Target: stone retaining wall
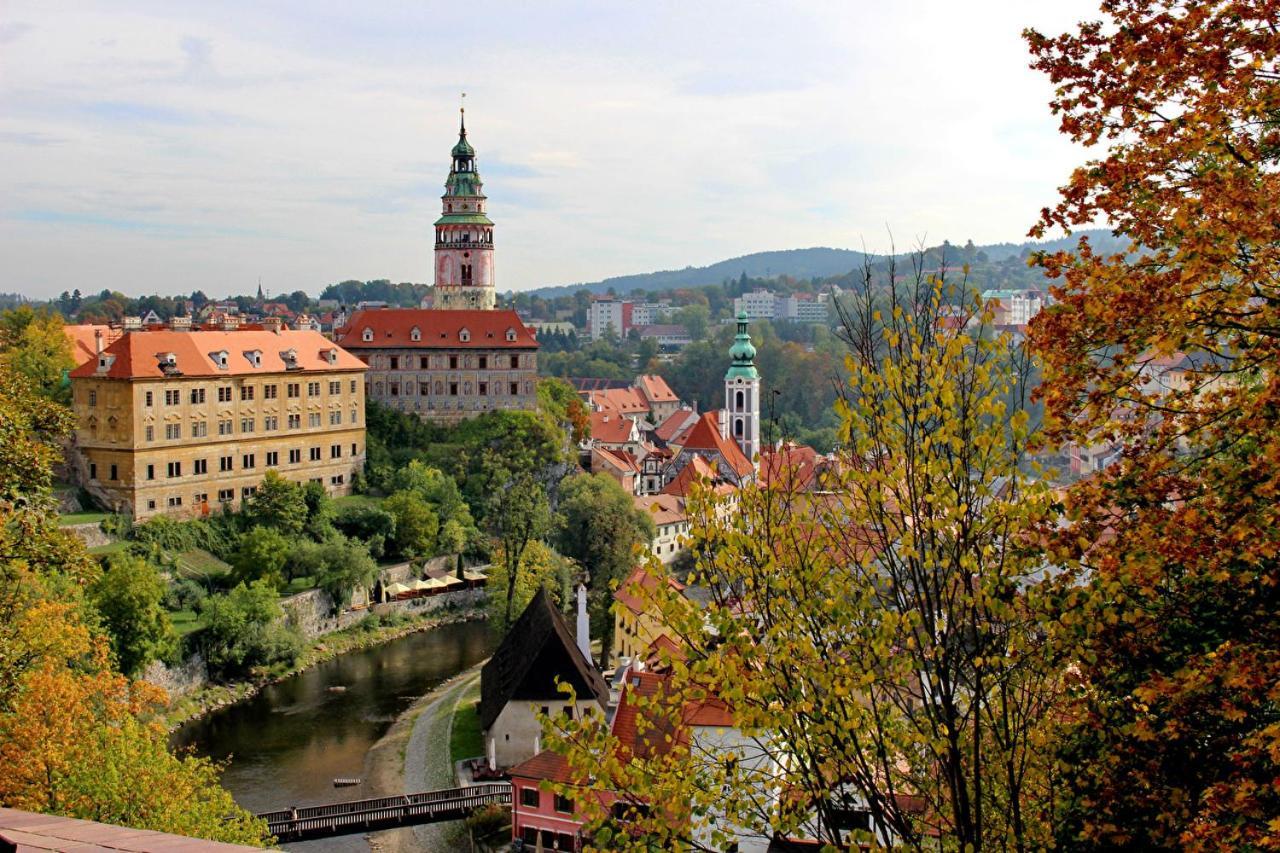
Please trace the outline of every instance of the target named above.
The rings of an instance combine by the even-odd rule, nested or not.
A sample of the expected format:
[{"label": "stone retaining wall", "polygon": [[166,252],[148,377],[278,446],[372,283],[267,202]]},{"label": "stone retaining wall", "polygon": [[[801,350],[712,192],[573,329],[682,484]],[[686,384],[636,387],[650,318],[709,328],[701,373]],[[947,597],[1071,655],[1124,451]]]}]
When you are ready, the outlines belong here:
[{"label": "stone retaining wall", "polygon": [[102,530],[99,521],[63,526],[63,530],[70,532],[82,539],[86,546],[90,548],[110,544],[113,540]]}]

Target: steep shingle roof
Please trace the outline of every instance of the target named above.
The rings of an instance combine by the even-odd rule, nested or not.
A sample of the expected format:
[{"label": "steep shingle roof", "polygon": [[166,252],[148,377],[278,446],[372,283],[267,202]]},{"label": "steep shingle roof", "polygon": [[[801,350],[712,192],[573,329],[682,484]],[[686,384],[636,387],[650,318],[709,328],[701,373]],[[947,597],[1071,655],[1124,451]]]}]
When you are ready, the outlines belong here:
[{"label": "steep shingle roof", "polygon": [[753,466],[735,442],[722,436],[720,432],[716,414],[710,412],[701,416],[681,445],[683,451],[698,450],[710,452],[718,451],[728,466],[739,476],[750,472]]},{"label": "steep shingle roof", "polygon": [[540,589],[510,629],[495,653],[482,669],[479,715],[482,728],[489,729],[509,701],[543,701],[564,699],[556,686],[557,678],[573,685],[579,700],[595,699],[603,711],[608,706],[608,687],[594,665],[584,657],[567,625],[545,589]]},{"label": "steep shingle roof", "polygon": [[670,402],[678,402],[679,399],[669,386],[663,377],[655,374],[641,374],[636,379],[636,384],[650,404]]}]

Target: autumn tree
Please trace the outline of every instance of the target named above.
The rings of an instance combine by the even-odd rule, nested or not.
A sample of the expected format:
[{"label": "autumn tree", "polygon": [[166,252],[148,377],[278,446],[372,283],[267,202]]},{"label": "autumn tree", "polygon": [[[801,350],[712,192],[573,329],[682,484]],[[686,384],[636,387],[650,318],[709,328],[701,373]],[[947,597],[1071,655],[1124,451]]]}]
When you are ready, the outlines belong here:
[{"label": "autumn tree", "polygon": [[1098,153],[1070,176],[1057,204],[1044,210],[1035,233],[1105,221],[1130,242],[1131,252],[1104,256],[1082,241],[1078,252],[1041,257],[1056,303],[1033,323],[1032,338],[1044,361],[1044,395],[1052,440],[1059,444],[1117,444],[1119,462],[1074,487],[1067,500],[1072,524],[1056,539],[1057,560],[1073,567],[1062,596],[1062,640],[1076,647],[1078,685],[1064,717],[1060,754],[1065,773],[1059,841],[1075,849],[1250,849],[1280,845],[1280,791],[1274,784],[1280,747],[1280,504],[1280,372],[1280,10],[1273,2],[1107,0],[1098,19],[1057,37],[1027,31],[1035,66],[1057,87],[1051,105],[1065,135]]},{"label": "autumn tree", "polygon": [[[791,478],[740,490],[736,510],[728,513],[702,490],[691,501],[693,569],[687,580],[705,590],[700,608],[666,582],[635,589],[681,648],[678,655],[659,650],[657,669],[669,671],[665,690],[639,702],[649,733],[668,747],[629,754],[597,718],[552,727],[547,743],[567,756],[577,786],[559,786],[580,804],[602,849],[622,840],[664,848],[724,849],[738,835],[768,840],[775,833],[814,837],[838,850],[855,843],[891,844],[906,849],[953,849],[1041,849],[1050,841],[1050,767],[1039,737],[1057,692],[1058,663],[1042,632],[1041,557],[1033,532],[1050,511],[1046,493],[1021,467],[1032,428],[1017,396],[1026,362],[1009,336],[992,334],[989,317],[963,289],[925,276],[917,264],[915,274],[878,281],[867,268],[843,325],[849,376],[840,407],[845,450],[824,495],[798,490]],[[694,747],[685,727],[687,710],[711,699],[726,702],[739,737],[719,751]],[[631,820],[619,830],[598,800],[582,790],[619,793]],[[859,830],[843,817],[853,810],[865,813],[870,829]]]},{"label": "autumn tree", "polygon": [[97,582],[98,569],[79,539],[60,530],[51,491],[53,462],[62,452],[57,442],[70,430],[69,412],[36,394],[29,378],[0,367],[0,767],[0,801],[7,806],[236,843],[261,844],[267,840],[265,825],[236,805],[218,783],[218,768],[203,758],[175,756],[167,750],[167,732],[151,721],[165,698],[155,687],[131,681],[111,669],[108,638],[96,634],[84,618],[91,605],[82,598],[82,589]]},{"label": "autumn tree", "polygon": [[[539,589],[546,589],[558,607],[563,610],[570,602],[574,567],[567,559],[543,542],[535,541],[526,546],[519,562],[517,576],[513,587],[509,583],[508,562],[500,545],[485,583],[489,591],[487,607],[489,624],[498,636],[504,635],[512,623],[522,613]],[[506,596],[509,588],[514,589],[509,616]]]},{"label": "autumn tree", "polygon": [[75,367],[71,342],[64,330],[64,318],[55,311],[19,306],[0,313],[0,362],[31,381],[43,395],[68,400],[68,390],[64,385],[65,373]]}]

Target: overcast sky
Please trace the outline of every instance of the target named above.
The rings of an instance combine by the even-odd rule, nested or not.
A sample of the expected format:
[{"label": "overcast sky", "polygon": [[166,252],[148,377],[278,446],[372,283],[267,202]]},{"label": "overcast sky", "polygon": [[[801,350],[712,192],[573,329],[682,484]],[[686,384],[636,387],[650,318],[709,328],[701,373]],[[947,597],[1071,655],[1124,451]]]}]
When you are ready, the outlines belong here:
[{"label": "overcast sky", "polygon": [[222,294],[253,291],[260,275],[267,292],[309,291],[347,278],[430,281],[431,232],[457,131],[459,93],[465,90],[469,130],[494,222],[499,291],[710,263],[755,251],[816,246],[885,249],[887,228],[899,242],[1018,242],[1084,153],[1061,139],[1047,107],[1050,85],[1028,67],[1022,27],[1059,31],[1096,12],[1096,2],[751,2],[511,3],[153,2],[4,2],[0,9],[0,289],[44,298],[66,290]]}]

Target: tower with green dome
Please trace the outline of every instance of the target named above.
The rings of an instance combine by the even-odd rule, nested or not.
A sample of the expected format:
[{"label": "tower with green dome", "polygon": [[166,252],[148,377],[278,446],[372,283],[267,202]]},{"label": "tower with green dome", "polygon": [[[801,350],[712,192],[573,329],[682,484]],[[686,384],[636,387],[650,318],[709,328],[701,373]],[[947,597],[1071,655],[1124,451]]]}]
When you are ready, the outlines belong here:
[{"label": "tower with green dome", "polygon": [[493,250],[493,224],[486,212],[486,200],[475,162],[475,152],[468,140],[463,109],[458,141],[451,151],[452,163],[442,199],[442,215],[435,223],[435,267],[433,305],[438,309],[495,309],[496,301]]},{"label": "tower with green dome", "polygon": [[759,415],[760,377],[754,362],[756,351],[748,331],[748,316],[744,310],[737,315],[737,333],[729,352],[731,363],[725,377],[725,416],[721,421],[722,434],[736,442],[747,458],[753,460],[760,451],[760,419]]}]

